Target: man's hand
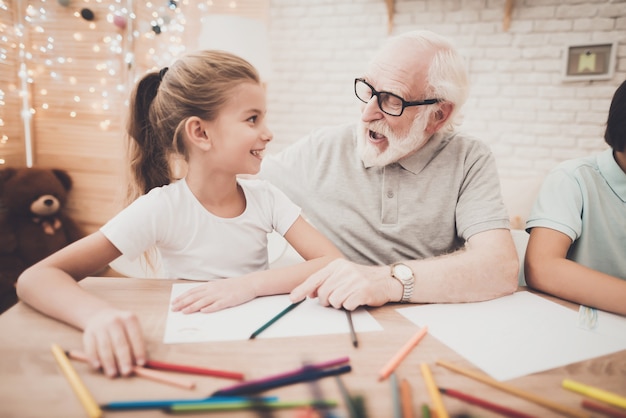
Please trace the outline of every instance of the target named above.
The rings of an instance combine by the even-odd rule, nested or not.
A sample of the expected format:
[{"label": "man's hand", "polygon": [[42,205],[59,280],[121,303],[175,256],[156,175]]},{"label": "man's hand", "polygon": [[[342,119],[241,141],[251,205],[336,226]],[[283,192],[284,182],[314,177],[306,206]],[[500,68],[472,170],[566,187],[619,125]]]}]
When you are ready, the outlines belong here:
[{"label": "man's hand", "polygon": [[319,303],[325,306],[332,306],[337,309],[342,308],[353,310],[362,305],[375,306],[381,306],[390,301],[400,301],[402,293],[402,285],[390,276],[389,266],[364,266],[342,259],[337,259],[309,277],[291,292],[290,297],[294,303],[306,297],[318,297]]}]

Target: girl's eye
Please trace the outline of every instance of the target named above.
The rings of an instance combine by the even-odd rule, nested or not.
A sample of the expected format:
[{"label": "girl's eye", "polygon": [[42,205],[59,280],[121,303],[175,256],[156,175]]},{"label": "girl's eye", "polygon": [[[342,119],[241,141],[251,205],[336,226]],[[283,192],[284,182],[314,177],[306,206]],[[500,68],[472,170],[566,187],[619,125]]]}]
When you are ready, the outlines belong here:
[{"label": "girl's eye", "polygon": [[258,117],[256,114],[255,116],[251,116],[251,117],[247,119],[248,122],[255,123]]}]

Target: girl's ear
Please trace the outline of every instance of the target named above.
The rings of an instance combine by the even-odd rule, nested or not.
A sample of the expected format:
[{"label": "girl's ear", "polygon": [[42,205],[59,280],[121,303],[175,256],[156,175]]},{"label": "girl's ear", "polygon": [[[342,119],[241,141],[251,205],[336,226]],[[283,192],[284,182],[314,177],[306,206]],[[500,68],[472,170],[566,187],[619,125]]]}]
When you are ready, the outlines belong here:
[{"label": "girl's ear", "polygon": [[199,148],[204,151],[207,151],[211,149],[212,144],[211,140],[208,135],[206,127],[206,123],[198,117],[194,116],[187,119],[185,123],[185,133],[187,137],[190,141],[192,145]]}]

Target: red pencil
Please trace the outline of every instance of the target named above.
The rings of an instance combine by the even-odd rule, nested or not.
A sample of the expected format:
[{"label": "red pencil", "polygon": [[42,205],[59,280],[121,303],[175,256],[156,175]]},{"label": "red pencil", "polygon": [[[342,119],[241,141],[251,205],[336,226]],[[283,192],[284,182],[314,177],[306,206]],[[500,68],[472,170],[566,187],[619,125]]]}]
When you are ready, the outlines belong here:
[{"label": "red pencil", "polygon": [[443,394],[451,396],[469,403],[483,408],[510,418],[536,418],[532,416],[509,408],[501,405],[492,403],[488,401],[463,393],[456,390],[450,389],[439,388],[439,391]]},{"label": "red pencil", "polygon": [[243,380],[244,376],[242,373],[211,369],[185,365],[169,363],[155,360],[147,360],[143,367],[156,369],[173,371],[183,373],[197,374],[239,380]]},{"label": "red pencil", "polygon": [[604,414],[612,418],[626,418],[626,413],[616,409],[587,400],[582,400],[582,407],[590,410]]}]

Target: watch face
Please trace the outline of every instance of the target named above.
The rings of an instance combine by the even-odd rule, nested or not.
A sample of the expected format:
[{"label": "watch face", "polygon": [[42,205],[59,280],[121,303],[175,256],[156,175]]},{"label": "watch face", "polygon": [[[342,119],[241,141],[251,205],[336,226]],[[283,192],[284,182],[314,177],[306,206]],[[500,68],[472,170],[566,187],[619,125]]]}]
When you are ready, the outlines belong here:
[{"label": "watch face", "polygon": [[403,264],[399,264],[394,266],[394,276],[402,280],[406,280],[412,278],[413,274],[412,270],[407,266]]}]

